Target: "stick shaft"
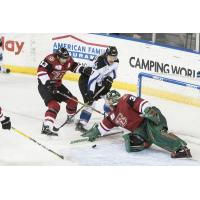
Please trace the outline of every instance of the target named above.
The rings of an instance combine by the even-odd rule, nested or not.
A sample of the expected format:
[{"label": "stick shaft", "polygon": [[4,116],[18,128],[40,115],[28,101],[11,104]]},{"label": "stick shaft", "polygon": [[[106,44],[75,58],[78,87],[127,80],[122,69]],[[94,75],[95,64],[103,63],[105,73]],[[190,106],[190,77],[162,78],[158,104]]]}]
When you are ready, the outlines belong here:
[{"label": "stick shaft", "polygon": [[105,114],[100,111],[96,109],[91,106],[88,105],[84,103],[74,99],[74,98],[62,93],[58,91],[57,93],[68,98],[73,100],[78,103],[84,106],[90,107],[92,110],[102,115],[103,115]]},{"label": "stick shaft", "polygon": [[38,142],[37,141],[26,134],[13,127],[12,126],[12,130],[13,130],[17,133],[27,138],[37,144],[43,148],[47,150],[55,155],[56,155],[62,159],[64,159],[64,156],[61,155],[50,149]]},{"label": "stick shaft", "polygon": [[[72,140],[70,143],[70,144],[74,144],[84,142],[89,141],[89,138],[87,137],[85,138],[81,138],[76,140]],[[99,138],[103,137],[106,137],[118,134],[123,133],[123,131],[120,131],[116,132],[104,135]]]}]

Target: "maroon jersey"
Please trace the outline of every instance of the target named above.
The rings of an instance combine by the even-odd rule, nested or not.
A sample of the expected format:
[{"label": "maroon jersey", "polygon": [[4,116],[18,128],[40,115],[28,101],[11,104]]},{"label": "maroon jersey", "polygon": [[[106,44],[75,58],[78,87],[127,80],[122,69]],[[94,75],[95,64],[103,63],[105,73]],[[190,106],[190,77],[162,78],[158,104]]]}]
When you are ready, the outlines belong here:
[{"label": "maroon jersey", "polygon": [[41,62],[38,68],[37,73],[39,80],[41,80],[42,84],[45,84],[47,80],[53,80],[55,81],[57,86],[60,86],[62,83],[62,79],[66,72],[69,71],[76,73],[77,72],[78,64],[79,63],[75,62],[71,56],[67,59],[66,63],[62,64],[59,61],[56,54],[50,54],[43,60]]},{"label": "maroon jersey", "polygon": [[145,108],[150,106],[148,102],[148,101],[145,100],[141,98],[128,94],[126,94],[120,98],[120,100],[116,107],[112,110],[108,116],[100,123],[100,125],[99,129],[101,133],[106,131],[106,132],[113,128],[113,127],[118,126],[122,127],[131,131],[133,131],[139,127],[144,120],[144,119],[141,115],[144,111]]}]

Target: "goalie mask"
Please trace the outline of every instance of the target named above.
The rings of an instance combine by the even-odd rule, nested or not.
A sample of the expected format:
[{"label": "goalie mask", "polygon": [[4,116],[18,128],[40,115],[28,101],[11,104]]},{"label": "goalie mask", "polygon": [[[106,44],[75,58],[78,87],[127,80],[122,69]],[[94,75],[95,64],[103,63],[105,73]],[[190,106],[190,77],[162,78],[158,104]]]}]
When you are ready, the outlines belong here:
[{"label": "goalie mask", "polygon": [[120,93],[119,92],[115,90],[112,90],[108,92],[106,96],[106,103],[110,106],[116,106],[118,103],[121,97]]}]

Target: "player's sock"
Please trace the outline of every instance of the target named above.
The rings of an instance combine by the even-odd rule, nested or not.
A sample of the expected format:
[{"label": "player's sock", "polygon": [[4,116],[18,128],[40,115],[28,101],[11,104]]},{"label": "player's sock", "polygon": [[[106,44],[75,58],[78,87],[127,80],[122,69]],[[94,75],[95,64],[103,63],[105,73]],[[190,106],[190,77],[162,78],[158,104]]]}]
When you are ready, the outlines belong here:
[{"label": "player's sock", "polygon": [[60,109],[60,106],[57,101],[53,100],[48,103],[48,109],[45,114],[45,120],[42,128],[42,132],[41,132],[42,134],[51,135],[56,135],[57,137],[57,134],[52,131],[54,122],[58,113]]},{"label": "player's sock", "polygon": [[83,110],[80,115],[80,123],[81,121],[84,125],[88,123],[91,117],[92,113],[87,111],[88,110]]},{"label": "player's sock", "polygon": [[87,130],[84,126],[88,123],[91,117],[91,114],[93,114],[85,110],[84,110],[81,112],[80,119],[76,125],[76,130],[82,132],[83,133],[87,131]]}]

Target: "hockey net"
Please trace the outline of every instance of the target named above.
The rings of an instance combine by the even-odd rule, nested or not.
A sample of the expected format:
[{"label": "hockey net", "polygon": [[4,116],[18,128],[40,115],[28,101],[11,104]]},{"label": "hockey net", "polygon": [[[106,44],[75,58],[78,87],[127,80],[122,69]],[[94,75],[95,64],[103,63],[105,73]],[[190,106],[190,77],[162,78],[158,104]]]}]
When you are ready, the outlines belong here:
[{"label": "hockey net", "polygon": [[197,80],[184,79],[184,78],[177,80],[175,76],[174,77],[170,76],[166,77],[147,73],[140,73],[138,76],[137,95],[150,101],[153,105],[158,106],[167,118],[169,129],[181,135],[186,135],[191,136],[196,138],[200,138],[199,128],[200,110],[200,85]]}]

